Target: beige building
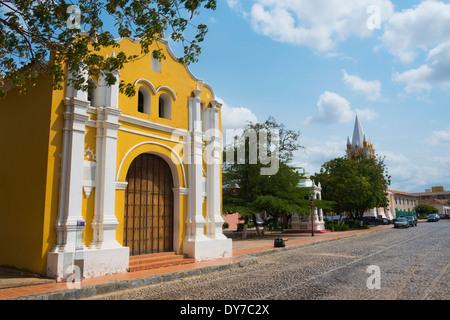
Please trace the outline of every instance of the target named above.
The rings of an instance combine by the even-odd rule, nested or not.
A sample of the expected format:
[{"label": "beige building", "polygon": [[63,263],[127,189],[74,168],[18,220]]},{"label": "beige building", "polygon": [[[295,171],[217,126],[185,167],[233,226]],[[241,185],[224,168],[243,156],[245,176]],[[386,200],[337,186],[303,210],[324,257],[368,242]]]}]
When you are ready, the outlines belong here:
[{"label": "beige building", "polygon": [[438,211],[439,214],[450,215],[450,205],[447,200],[431,199],[429,199],[424,200],[419,200],[419,204],[424,204],[429,205],[434,207],[439,210]]},{"label": "beige building", "polygon": [[413,195],[417,197],[419,201],[419,204],[427,204],[432,206],[438,209],[440,214],[450,215],[450,191],[445,191],[445,188],[442,186],[435,186],[430,189],[426,189],[425,192],[419,193],[413,193]]},{"label": "beige building", "polygon": [[442,186],[436,186],[438,187],[433,187],[430,189],[426,189],[425,192],[417,193],[412,193],[413,195],[417,197],[421,200],[429,200],[433,199],[442,200],[450,200],[450,191],[445,191],[444,187]]},{"label": "beige building", "polygon": [[415,195],[399,191],[392,190],[388,190],[390,198],[390,202],[391,210],[395,215],[396,217],[401,216],[408,215],[412,214],[414,210],[413,210],[415,206],[419,204],[418,199]]}]

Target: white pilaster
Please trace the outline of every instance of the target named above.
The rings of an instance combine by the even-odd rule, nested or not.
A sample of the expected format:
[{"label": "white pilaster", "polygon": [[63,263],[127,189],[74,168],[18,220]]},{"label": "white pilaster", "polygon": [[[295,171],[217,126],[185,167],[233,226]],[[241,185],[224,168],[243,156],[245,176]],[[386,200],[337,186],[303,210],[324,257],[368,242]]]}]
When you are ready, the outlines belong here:
[{"label": "white pilaster", "polygon": [[[95,213],[92,224],[93,230],[93,239],[90,248],[103,249],[119,248],[123,247],[116,241],[116,230],[118,225],[118,221],[115,215],[116,164],[117,150],[117,133],[120,126],[119,119],[121,112],[118,108],[119,80],[120,75],[117,71],[113,71],[116,77],[116,84],[104,88],[105,96],[101,100],[104,104],[99,106],[95,106],[97,109],[97,120],[96,124],[97,130],[96,142],[97,158],[97,173],[96,177],[97,183]],[[101,78],[100,84],[105,86],[105,81]]]},{"label": "white pilaster", "polygon": [[206,222],[203,216],[203,183],[202,185],[203,177],[203,138],[201,116],[201,101],[199,97],[201,91],[197,89],[193,91],[194,97],[190,99],[189,108],[190,106],[190,133],[189,137],[190,147],[189,168],[189,190],[188,205],[189,209],[187,225],[188,227],[186,240],[190,242],[208,240],[204,233],[204,227]]},{"label": "white pilaster", "polygon": [[199,96],[201,92],[198,87],[193,92],[193,96],[189,101],[189,130],[188,141],[190,145],[188,158],[189,174],[189,191],[188,202],[187,233],[183,243],[183,253],[198,260],[207,260],[215,258],[216,250],[210,240],[205,234],[204,229],[206,221],[203,215],[204,185],[203,187],[203,139],[201,109],[201,100]]},{"label": "white pilaster", "polygon": [[[85,128],[86,122],[89,118],[86,112],[87,108],[90,104],[87,98],[87,93],[76,89],[69,85],[65,102],[64,122],[62,148],[61,161],[61,168],[60,191],[58,209],[58,217],[55,224],[57,237],[55,245],[52,249],[52,252],[75,251],[76,231],[77,221],[84,221],[82,214],[82,189],[84,150],[84,138],[86,130]],[[83,75],[87,80],[87,73],[83,71]]]},{"label": "white pilaster", "polygon": [[221,215],[221,166],[222,151],[221,146],[221,138],[219,122],[219,114],[221,105],[216,101],[212,101],[212,107],[207,109],[209,118],[209,126],[207,134],[210,141],[205,151],[207,160],[207,212],[209,224],[208,229],[209,238],[217,240],[220,239],[227,239],[223,233],[222,228],[224,221]]},{"label": "white pilaster", "polygon": [[[119,119],[121,112],[118,108],[119,80],[119,73],[116,72],[117,81],[115,85],[105,86],[104,79],[100,79],[98,87],[94,94],[93,105],[97,112],[97,119],[96,123],[97,135],[95,182],[93,184],[95,192],[95,210],[92,224],[93,230],[93,240],[87,249],[83,246],[82,260],[84,260],[83,277],[88,278],[96,277],[110,274],[126,272],[129,264],[129,249],[120,245],[116,240],[116,229],[118,225],[118,221],[115,215],[115,205],[117,141],[117,132],[120,126]],[[74,260],[79,258],[75,253],[76,222],[82,220],[82,207],[83,163],[85,131],[85,123],[89,118],[86,114],[86,110],[90,103],[87,100],[87,93],[75,90],[69,86],[67,91],[65,121],[63,136],[62,174],[60,192],[60,211],[57,221],[57,240],[54,250],[48,254],[47,275],[55,278],[59,281],[63,281],[72,275]]]},{"label": "white pilaster", "polygon": [[[75,256],[75,251],[78,249],[85,250],[85,245],[77,242],[77,223],[84,225],[84,219],[82,216],[82,199],[83,177],[84,155],[84,139],[86,130],[85,126],[86,122],[89,118],[86,111],[90,103],[87,98],[87,93],[80,90],[76,90],[68,83],[65,100],[64,125],[62,132],[61,172],[59,196],[58,211],[58,216],[55,222],[56,234],[56,242],[52,249],[48,254],[47,265],[47,275],[56,279],[61,280],[66,278],[72,274]],[[86,82],[87,80],[87,71],[80,71]]]}]

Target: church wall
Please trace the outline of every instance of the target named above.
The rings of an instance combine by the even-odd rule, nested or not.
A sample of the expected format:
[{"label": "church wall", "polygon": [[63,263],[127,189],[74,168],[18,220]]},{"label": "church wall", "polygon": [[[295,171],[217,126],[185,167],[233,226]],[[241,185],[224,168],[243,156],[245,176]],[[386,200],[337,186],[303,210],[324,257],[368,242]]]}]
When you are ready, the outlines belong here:
[{"label": "church wall", "polygon": [[[68,155],[64,149],[65,115],[67,107],[64,102],[68,90],[53,91],[49,81],[42,80],[25,96],[20,96],[15,92],[10,92],[0,105],[3,114],[0,135],[11,139],[1,139],[1,150],[4,155],[0,168],[0,176],[5,183],[1,184],[0,200],[2,204],[0,231],[0,265],[8,265],[38,273],[59,276],[63,265],[59,262],[65,249],[60,230],[56,231],[56,224],[60,219],[62,168],[62,155]],[[153,71],[151,54],[126,66],[120,73],[119,81],[135,83],[137,91],[142,85],[147,90],[150,101],[150,113],[138,112],[138,94],[131,98],[119,93],[118,105],[117,151],[114,158],[116,168],[113,217],[117,218],[118,225],[115,231],[115,240],[119,245],[123,245],[124,208],[126,175],[131,162],[142,153],[152,153],[164,158],[171,168],[174,181],[175,240],[174,247],[177,252],[183,253],[183,241],[187,236],[187,222],[189,215],[189,196],[190,165],[178,163],[185,151],[182,146],[192,146],[182,143],[189,135],[193,125],[190,121],[190,111],[194,90],[199,89],[198,94],[203,112],[211,106],[211,102],[215,97],[209,86],[192,76],[188,70],[174,59],[172,53],[161,43],[167,60],[161,60],[161,72]],[[96,218],[97,188],[95,181],[98,168],[98,146],[97,109],[91,102],[91,106],[84,107],[86,111],[84,142],[80,149],[84,147],[84,154],[74,158],[82,160],[82,189],[65,196],[67,202],[79,193],[81,212],[80,218],[84,219],[83,243],[88,253],[96,239],[93,224]],[[171,102],[171,113],[168,119],[159,117],[158,103],[160,95]],[[140,53],[140,45],[126,39],[120,41],[121,49],[129,54]],[[203,190],[202,216],[206,219],[209,212],[205,184]],[[217,242],[227,250],[230,245],[218,235]],[[204,226],[203,233],[211,232],[214,227],[211,223]],[[197,251],[197,243],[189,242],[190,250]],[[221,129],[220,107],[217,108],[219,128]],[[112,49],[105,49],[100,54],[112,54]],[[208,244],[204,251],[214,248],[215,244]],[[220,172],[217,177],[221,187],[222,177]],[[208,166],[203,163],[203,170],[207,171]],[[216,220],[216,231],[221,220]]]},{"label": "church wall", "polygon": [[[47,219],[46,213],[50,209],[46,199],[48,195],[47,184],[47,167],[48,155],[53,152],[49,130],[53,116],[51,112],[52,95],[50,79],[40,76],[36,85],[31,88],[27,94],[15,90],[8,92],[6,97],[0,100],[0,108],[2,115],[0,122],[0,148],[2,155],[0,163],[0,202],[2,206],[0,212],[0,265],[5,265],[27,270],[33,272],[41,272],[46,265],[42,260],[45,253],[48,235],[45,226]],[[59,154],[52,154],[54,160]]]}]

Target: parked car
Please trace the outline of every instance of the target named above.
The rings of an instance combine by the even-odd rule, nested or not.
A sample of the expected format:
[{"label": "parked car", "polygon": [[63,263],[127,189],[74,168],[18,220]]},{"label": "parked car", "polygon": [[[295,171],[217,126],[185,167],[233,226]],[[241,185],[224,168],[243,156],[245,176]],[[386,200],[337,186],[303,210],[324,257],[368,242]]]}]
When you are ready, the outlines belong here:
[{"label": "parked car", "polygon": [[391,220],[390,220],[386,218],[382,218],[382,224],[385,225],[390,225],[391,224]]},{"label": "parked car", "polygon": [[438,214],[439,220],[442,219],[444,219],[444,215],[442,214]]},{"label": "parked car", "polygon": [[437,214],[429,214],[428,217],[427,221],[430,222],[436,222],[440,219],[439,218]]},{"label": "parked car", "polygon": [[417,219],[413,216],[405,216],[406,220],[407,219],[410,226],[417,226]]},{"label": "parked car", "polygon": [[394,224],[394,228],[409,228],[409,224],[410,225],[407,219],[405,218],[396,218]]},{"label": "parked car", "polygon": [[368,224],[371,225],[371,224],[375,225],[380,224],[380,220],[379,222],[378,218],[374,217],[363,217],[363,222]]}]

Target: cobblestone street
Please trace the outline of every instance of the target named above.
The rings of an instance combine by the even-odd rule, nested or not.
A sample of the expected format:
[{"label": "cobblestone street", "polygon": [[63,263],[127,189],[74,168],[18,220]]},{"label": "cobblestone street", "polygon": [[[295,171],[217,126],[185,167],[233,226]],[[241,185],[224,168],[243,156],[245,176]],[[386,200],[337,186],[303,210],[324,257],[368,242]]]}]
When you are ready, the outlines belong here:
[{"label": "cobblestone street", "polygon": [[[227,270],[126,291],[90,298],[110,300],[118,299],[125,300],[289,300],[397,300],[448,300],[450,296],[449,284],[450,280],[450,220],[444,220],[436,223],[420,222],[417,227],[406,229],[397,229],[391,228],[350,238],[346,238],[325,243],[320,243],[288,251],[258,257],[258,263],[242,268]],[[379,268],[379,288],[368,288],[368,279],[373,275],[367,271],[371,265]]]}]

